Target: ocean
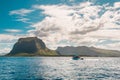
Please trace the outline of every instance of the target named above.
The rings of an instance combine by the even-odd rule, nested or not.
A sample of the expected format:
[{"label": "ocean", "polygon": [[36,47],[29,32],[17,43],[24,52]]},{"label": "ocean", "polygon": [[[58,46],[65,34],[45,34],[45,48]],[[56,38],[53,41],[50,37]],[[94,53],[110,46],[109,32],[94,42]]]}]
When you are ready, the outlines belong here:
[{"label": "ocean", "polygon": [[72,60],[72,58],[70,57],[0,57],[0,80],[120,80],[120,58],[118,57],[85,57],[84,60]]}]

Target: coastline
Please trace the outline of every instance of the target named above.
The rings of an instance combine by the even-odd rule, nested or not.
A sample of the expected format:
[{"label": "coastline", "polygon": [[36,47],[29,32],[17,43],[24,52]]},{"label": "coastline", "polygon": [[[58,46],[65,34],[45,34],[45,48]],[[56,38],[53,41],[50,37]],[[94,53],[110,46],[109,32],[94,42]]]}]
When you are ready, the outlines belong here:
[{"label": "coastline", "polygon": [[[73,57],[75,55],[43,55],[37,56],[39,55],[34,56],[24,55],[26,56],[21,55],[23,56],[17,55],[13,56],[15,55],[3,55],[5,56],[0,56],[1,57]],[[84,56],[78,55],[81,57],[85,57],[83,58],[88,57],[107,57],[105,58],[110,57],[120,57],[120,56]]]}]

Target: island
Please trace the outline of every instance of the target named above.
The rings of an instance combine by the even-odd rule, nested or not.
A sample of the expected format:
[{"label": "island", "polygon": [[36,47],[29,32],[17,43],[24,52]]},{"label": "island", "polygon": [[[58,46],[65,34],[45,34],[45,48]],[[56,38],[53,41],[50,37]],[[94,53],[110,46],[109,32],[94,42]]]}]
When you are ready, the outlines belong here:
[{"label": "island", "polygon": [[36,37],[25,37],[27,38],[22,38],[18,39],[18,40],[14,45],[12,50],[6,55],[4,56],[55,56],[59,57],[66,56],[64,57],[78,55],[84,57],[120,57],[120,51],[114,50],[110,50],[97,48],[93,47],[81,46],[75,47],[71,46],[59,47],[55,50],[52,50],[46,47],[46,44],[42,41],[43,40]]}]

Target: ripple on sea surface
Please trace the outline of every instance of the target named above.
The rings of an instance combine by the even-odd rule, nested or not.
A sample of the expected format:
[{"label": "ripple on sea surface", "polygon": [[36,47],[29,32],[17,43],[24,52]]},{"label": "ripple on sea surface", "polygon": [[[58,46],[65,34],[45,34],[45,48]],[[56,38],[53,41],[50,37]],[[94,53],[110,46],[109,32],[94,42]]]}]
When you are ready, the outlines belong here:
[{"label": "ripple on sea surface", "polygon": [[92,80],[119,80],[120,78],[120,58],[98,58],[100,57],[96,58],[84,58],[84,60],[72,60],[72,58],[70,57],[0,57],[0,80],[15,80],[13,79],[20,80],[26,79],[33,80],[44,80],[48,79],[57,80]]}]

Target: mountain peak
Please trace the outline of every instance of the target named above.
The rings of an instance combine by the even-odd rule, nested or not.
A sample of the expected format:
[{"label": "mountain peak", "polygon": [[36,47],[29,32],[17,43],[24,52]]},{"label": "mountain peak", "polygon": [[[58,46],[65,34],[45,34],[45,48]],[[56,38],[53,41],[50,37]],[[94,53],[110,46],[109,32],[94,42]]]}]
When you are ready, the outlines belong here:
[{"label": "mountain peak", "polygon": [[37,40],[39,38],[35,37],[28,37],[24,38],[21,38],[17,41],[26,41],[33,40]]},{"label": "mountain peak", "polygon": [[35,55],[35,54],[38,55],[56,55],[56,52],[47,48],[44,42],[40,39],[36,37],[27,37],[25,38],[21,38],[17,41],[19,42],[16,42],[14,46],[13,47],[13,48],[10,52],[9,54],[11,55],[15,55],[23,53],[27,54],[25,53]]}]

